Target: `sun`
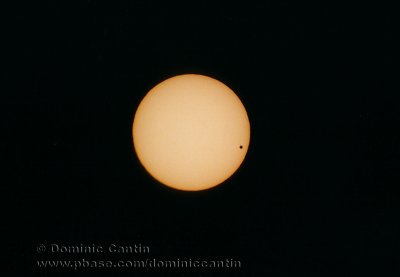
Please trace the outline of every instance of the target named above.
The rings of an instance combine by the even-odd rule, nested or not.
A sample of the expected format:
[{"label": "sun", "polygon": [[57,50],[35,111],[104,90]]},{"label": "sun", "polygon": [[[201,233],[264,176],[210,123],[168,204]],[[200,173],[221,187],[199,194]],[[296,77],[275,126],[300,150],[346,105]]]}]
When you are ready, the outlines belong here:
[{"label": "sun", "polygon": [[141,163],[148,173],[164,185],[180,190],[195,191],[207,189],[222,183],[236,172],[245,158],[250,143],[250,124],[246,110],[237,95],[228,86],[217,80],[203,75],[187,74],[173,77],[158,84],[147,93],[139,105],[135,114],[132,128],[134,148]]}]

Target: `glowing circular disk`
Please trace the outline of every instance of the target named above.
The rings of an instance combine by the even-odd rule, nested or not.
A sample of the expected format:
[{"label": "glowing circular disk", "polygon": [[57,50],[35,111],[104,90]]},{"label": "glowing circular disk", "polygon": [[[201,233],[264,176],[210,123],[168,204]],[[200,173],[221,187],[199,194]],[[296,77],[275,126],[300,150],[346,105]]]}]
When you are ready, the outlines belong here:
[{"label": "glowing circular disk", "polygon": [[149,91],[140,104],[135,114],[133,125],[133,140],[136,153],[142,165],[154,178],[165,185],[179,190],[192,191],[204,190],[215,186],[225,181],[239,168],[246,155],[250,139],[250,125],[246,110],[237,95],[228,87],[215,79],[201,75],[188,74],[173,77],[162,82]]}]

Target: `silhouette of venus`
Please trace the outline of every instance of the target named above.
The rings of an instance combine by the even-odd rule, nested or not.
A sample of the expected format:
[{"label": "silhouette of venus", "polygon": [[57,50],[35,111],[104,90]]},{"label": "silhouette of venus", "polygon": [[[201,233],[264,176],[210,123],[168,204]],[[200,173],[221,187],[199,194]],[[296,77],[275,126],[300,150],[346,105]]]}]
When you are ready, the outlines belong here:
[{"label": "silhouette of venus", "polygon": [[203,75],[188,74],[172,77],[162,82],[150,90],[140,103],[135,114],[132,128],[134,148],[139,160],[148,173],[161,183],[175,189],[187,191],[197,191],[211,188],[222,183],[234,174],[243,162],[249,146],[250,138],[250,125],[247,113],[242,103],[236,94],[227,86],[221,82]]}]

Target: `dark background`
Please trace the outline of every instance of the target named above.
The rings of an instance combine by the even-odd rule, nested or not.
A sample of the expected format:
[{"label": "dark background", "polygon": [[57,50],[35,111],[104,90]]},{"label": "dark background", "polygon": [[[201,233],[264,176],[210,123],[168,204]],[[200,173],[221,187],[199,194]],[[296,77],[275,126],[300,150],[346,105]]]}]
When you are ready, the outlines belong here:
[{"label": "dark background", "polygon": [[[5,206],[2,228],[5,240],[2,256],[8,258],[4,276],[19,276],[21,271],[30,276],[158,276],[399,276],[400,162],[398,92],[394,40],[399,37],[395,26],[395,8],[384,5],[357,5],[333,3],[306,4],[299,1],[222,2],[187,1],[179,4],[168,1],[88,1],[31,1],[6,10],[2,59],[7,71],[2,75],[12,85],[1,94],[4,115],[1,120],[4,142],[1,147],[8,164],[4,169],[8,178],[0,187]],[[131,128],[135,110],[147,91],[164,79],[183,73],[205,74],[224,82],[238,94],[248,111],[252,129],[250,149],[243,165],[233,177],[214,189],[196,193],[175,191],[158,184],[142,168],[133,151]],[[242,269],[151,270],[103,269],[90,270],[38,269],[35,260],[62,256],[36,253],[36,245],[56,243],[63,245],[95,244],[106,245],[112,242],[122,245],[142,244],[150,246],[150,256],[165,259],[181,258],[204,259],[230,258],[242,261]],[[124,255],[124,259],[148,257]]]}]

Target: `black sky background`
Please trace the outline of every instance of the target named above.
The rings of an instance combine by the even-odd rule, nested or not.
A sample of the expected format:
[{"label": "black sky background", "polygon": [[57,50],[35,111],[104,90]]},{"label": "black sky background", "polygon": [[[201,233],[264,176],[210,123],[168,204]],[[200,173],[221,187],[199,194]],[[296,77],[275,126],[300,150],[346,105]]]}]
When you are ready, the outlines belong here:
[{"label": "black sky background", "polygon": [[[399,142],[398,79],[394,41],[398,36],[394,8],[383,5],[324,3],[306,4],[299,1],[221,2],[188,1],[180,4],[151,1],[93,1],[47,1],[25,3],[10,12],[6,18],[4,42],[6,49],[1,55],[6,68],[5,79],[13,85],[2,92],[4,142],[1,148],[8,162],[5,171],[8,180],[0,186],[6,208],[3,229],[6,242],[3,254],[9,259],[3,276],[19,276],[20,272],[29,272],[28,276],[223,276],[399,276],[399,188],[400,146]],[[162,187],[143,170],[133,151],[131,128],[135,110],[147,91],[164,79],[183,73],[196,73],[211,76],[230,86],[241,99],[248,112],[251,125],[251,142],[248,154],[242,166],[234,176],[217,188],[197,193],[186,193]],[[163,259],[184,258],[232,258],[242,261],[242,269],[156,270],[94,270],[38,269],[35,264],[36,259],[55,256],[36,253],[36,245],[55,243],[62,245],[93,244],[107,245],[112,242],[124,245],[139,243],[151,246],[151,256]]]}]

